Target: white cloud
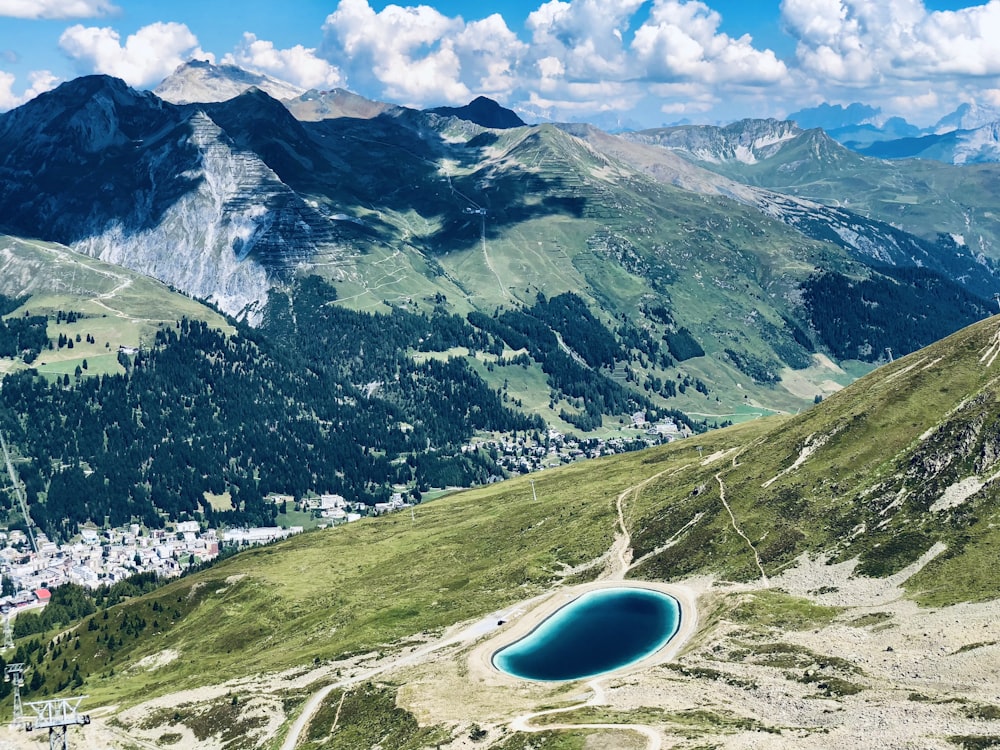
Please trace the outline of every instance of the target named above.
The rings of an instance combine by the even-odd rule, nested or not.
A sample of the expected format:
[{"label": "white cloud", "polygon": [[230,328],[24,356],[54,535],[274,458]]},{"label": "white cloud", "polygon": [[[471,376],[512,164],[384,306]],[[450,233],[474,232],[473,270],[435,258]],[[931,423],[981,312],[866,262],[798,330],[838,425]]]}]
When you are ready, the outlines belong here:
[{"label": "white cloud", "polygon": [[771,50],[756,50],[748,34],[736,39],[718,31],[722,17],[703,3],[695,0],[656,0],[647,21],[636,31],[632,47],[646,77],[654,81],[689,80],[707,83],[773,84],[787,77],[789,71]]},{"label": "white cloud", "polygon": [[909,117],[920,114],[929,110],[935,110],[940,108],[940,101],[936,92],[932,91],[924,91],[922,94],[916,93],[912,95],[901,95],[892,97],[889,101],[889,109],[894,112],[898,112]]},{"label": "white cloud", "polygon": [[608,112],[628,113],[636,104],[639,97],[632,92],[625,92],[623,88],[605,84],[575,84],[567,90],[569,95],[565,98],[549,98],[534,92],[530,93],[527,100],[521,104],[523,110],[544,119],[557,120],[582,116],[589,114]]},{"label": "white cloud", "polygon": [[14,94],[14,86],[16,78],[13,74],[0,70],[0,111],[5,111],[18,106],[55,87],[61,81],[49,71],[44,70],[30,72],[28,76],[29,84],[27,89],[20,94]]},{"label": "white cloud", "polygon": [[[464,102],[482,93],[514,107],[570,115],[639,101],[647,112],[706,111],[767,115],[798,108],[803,101],[853,101],[860,86],[884,104],[897,97],[899,106],[913,110],[928,102],[927,90],[939,91],[938,108],[951,102],[939,87],[948,82],[953,92],[965,92],[968,76],[1000,75],[1000,27],[1000,0],[951,12],[930,12],[921,0],[781,0],[782,23],[798,43],[794,60],[783,60],[747,35],[733,36],[723,31],[723,19],[710,0],[542,0],[524,20],[522,39],[508,25],[513,19],[495,14],[477,21],[444,14],[429,5],[372,7],[371,0],[340,0],[324,24],[324,42],[315,54],[337,69],[361,93],[417,106]],[[281,52],[253,38],[241,63],[291,79],[261,58]],[[658,88],[666,84],[690,86],[684,91]]]},{"label": "white cloud", "polygon": [[13,93],[13,89],[16,79],[14,75],[4,71],[0,71],[0,111],[5,111],[17,106],[21,103],[19,97]]},{"label": "white cloud", "polygon": [[341,0],[336,10],[327,17],[324,27],[326,37],[325,56],[346,69],[352,81],[364,81],[381,87],[388,96],[409,103],[420,104],[437,99],[454,102],[467,98],[469,90],[458,78],[459,61],[454,49],[454,35],[464,27],[462,20],[449,18],[429,6],[404,7],[389,5],[377,14],[365,0]]},{"label": "white cloud", "polygon": [[1000,35],[1000,0],[953,11],[928,11],[921,0],[782,0],[781,11],[784,25],[798,40],[796,54],[803,69],[810,74],[844,83],[867,84],[888,79],[910,80],[957,76],[1000,76],[1000,46],[995,42]]},{"label": "white cloud", "polygon": [[123,46],[119,33],[113,28],[85,27],[79,24],[66,29],[59,41],[60,48],[75,61],[82,72],[107,74],[121,78],[133,86],[147,86],[157,83],[186,61],[193,58],[214,61],[214,56],[201,49],[196,36],[183,24],[157,22],[141,28],[134,34],[128,36]]},{"label": "white cloud", "polygon": [[982,101],[989,106],[1000,107],[1000,89],[994,88],[981,91],[980,93]]},{"label": "white cloud", "polygon": [[344,85],[345,81],[339,69],[315,55],[315,49],[297,45],[287,49],[277,49],[272,42],[258,39],[254,34],[247,32],[234,52],[226,55],[221,62],[235,65],[259,73],[267,74],[305,89],[329,89]]},{"label": "white cloud", "polygon": [[478,93],[504,100],[518,84],[521,61],[528,48],[508,27],[499,13],[468,23],[460,17],[449,17],[426,5],[406,7],[390,4],[377,13],[366,0],[341,0],[336,10],[328,16],[324,25],[325,41],[322,50],[324,57],[345,70],[353,85],[378,90],[378,95],[417,106],[446,103],[463,104]]},{"label": "white cloud", "polygon": [[576,0],[569,2],[550,0],[529,15],[525,26],[532,34],[532,53],[539,58],[556,57],[564,63],[566,77],[575,80],[593,80],[602,78],[623,79],[629,76],[629,62],[623,39],[629,27],[629,21],[644,3],[644,0]]},{"label": "white cloud", "polygon": [[30,19],[52,19],[89,18],[107,15],[118,12],[119,8],[106,0],[0,0],[0,17],[12,17]]},{"label": "white cloud", "polygon": [[529,49],[507,26],[500,14],[493,14],[485,19],[469,23],[455,35],[453,45],[459,63],[458,73],[468,87],[478,93],[503,98],[518,84],[518,73],[522,59]]}]

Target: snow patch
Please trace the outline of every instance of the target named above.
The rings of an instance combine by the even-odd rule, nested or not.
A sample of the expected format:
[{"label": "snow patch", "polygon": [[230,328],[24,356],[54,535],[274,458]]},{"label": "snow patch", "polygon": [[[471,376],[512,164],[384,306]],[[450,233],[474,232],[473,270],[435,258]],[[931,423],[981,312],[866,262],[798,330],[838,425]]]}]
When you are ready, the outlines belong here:
[{"label": "snow patch", "polygon": [[990,368],[1000,352],[1000,328],[994,334],[989,343],[982,351],[984,352],[980,358],[980,363],[984,365],[986,368]]},{"label": "snow patch", "polygon": [[921,368],[921,371],[925,371],[931,369],[936,365],[943,360],[943,357],[938,357],[926,365]]}]

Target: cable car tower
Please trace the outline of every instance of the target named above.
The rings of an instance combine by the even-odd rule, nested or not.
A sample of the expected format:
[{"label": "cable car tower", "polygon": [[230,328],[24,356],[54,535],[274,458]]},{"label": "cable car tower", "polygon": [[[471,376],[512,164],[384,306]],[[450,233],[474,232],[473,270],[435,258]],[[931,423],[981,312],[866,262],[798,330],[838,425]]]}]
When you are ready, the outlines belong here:
[{"label": "cable car tower", "polygon": [[27,665],[23,663],[13,663],[7,665],[5,669],[4,681],[12,683],[13,689],[13,713],[11,725],[15,727],[23,726],[24,722],[23,709],[20,694],[20,689],[24,683],[23,675]]},{"label": "cable car tower", "polygon": [[36,729],[49,729],[49,750],[68,750],[68,727],[76,725],[90,725],[90,715],[80,714],[78,710],[80,703],[88,696],[80,696],[67,698],[36,702],[29,702],[24,704],[33,711],[34,717],[25,722],[25,730],[30,732]]}]

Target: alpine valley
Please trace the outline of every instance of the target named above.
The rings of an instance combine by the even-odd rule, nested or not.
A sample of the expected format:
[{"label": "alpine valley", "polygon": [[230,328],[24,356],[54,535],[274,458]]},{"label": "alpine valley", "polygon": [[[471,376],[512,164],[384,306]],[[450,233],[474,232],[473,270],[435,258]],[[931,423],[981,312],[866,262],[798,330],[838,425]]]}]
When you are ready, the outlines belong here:
[{"label": "alpine valley", "polygon": [[[1000,165],[875,158],[844,147],[824,131],[768,119],[610,134],[588,124],[529,124],[489,99],[421,112],[339,91],[306,91],[233,67],[191,62],[149,93],[104,76],[79,77],[0,116],[0,417],[12,482],[0,505],[8,530],[35,531],[68,549],[86,531],[126,527],[173,537],[182,522],[204,528],[307,525],[306,533],[218,558],[167,583],[144,574],[93,591],[67,584],[40,613],[18,612],[15,649],[1,659],[26,665],[25,700],[85,694],[91,724],[70,731],[94,748],[494,748],[980,748],[1000,746],[1000,530],[995,483],[1000,475],[1000,321],[993,314],[1000,285]],[[613,584],[664,588],[681,603],[681,630],[662,653],[637,667],[579,683],[518,681],[491,668],[489,656],[580,591]],[[326,492],[368,509],[397,495],[411,510],[329,527],[302,505]],[[0,731],[5,748],[35,747],[26,732]],[[43,566],[45,556],[11,551],[6,564]],[[114,539],[96,547],[105,558],[122,553]]]}]

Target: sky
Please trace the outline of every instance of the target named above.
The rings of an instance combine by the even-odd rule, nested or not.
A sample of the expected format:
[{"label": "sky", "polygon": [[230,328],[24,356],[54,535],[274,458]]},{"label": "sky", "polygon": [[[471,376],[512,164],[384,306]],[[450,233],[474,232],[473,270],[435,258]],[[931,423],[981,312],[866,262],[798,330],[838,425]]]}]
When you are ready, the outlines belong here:
[{"label": "sky", "polygon": [[480,95],[491,97],[530,119],[585,120],[600,124],[649,127],[677,122],[722,123],[746,117],[780,117],[814,105],[860,102],[927,126],[965,101],[1000,108],[1000,0],[976,3],[960,0],[519,0],[428,0],[427,4],[395,4],[373,0],[0,0],[0,111],[11,109],[68,79],[95,72],[117,76],[136,88],[152,88],[189,58],[234,64],[310,89],[346,88],[369,98],[417,107],[463,104]]}]

